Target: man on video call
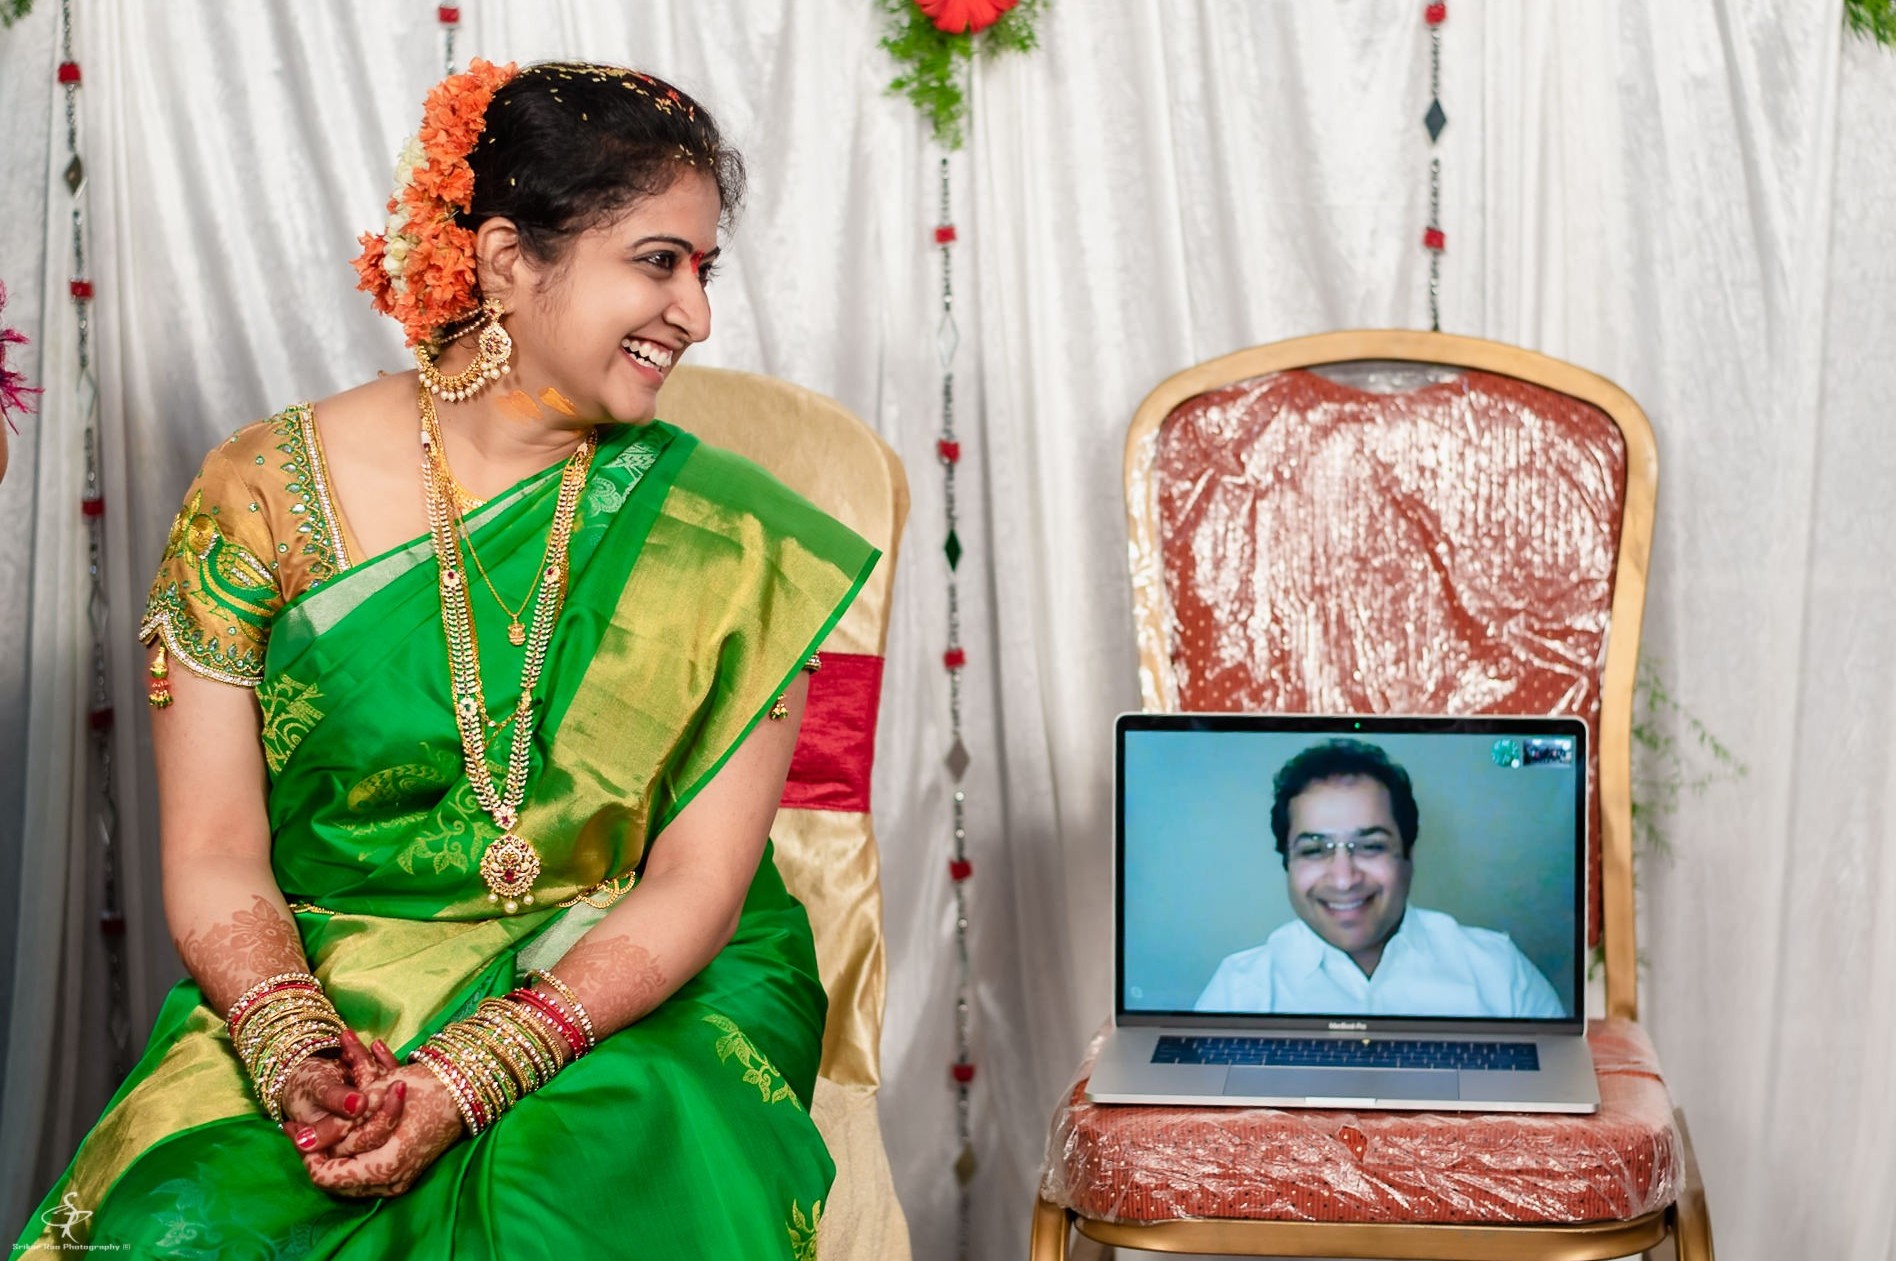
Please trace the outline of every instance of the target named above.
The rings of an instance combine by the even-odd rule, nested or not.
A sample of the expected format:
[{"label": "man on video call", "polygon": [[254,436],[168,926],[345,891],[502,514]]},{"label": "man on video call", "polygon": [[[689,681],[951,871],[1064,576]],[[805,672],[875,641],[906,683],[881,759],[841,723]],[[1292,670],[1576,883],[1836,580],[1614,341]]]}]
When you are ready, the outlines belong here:
[{"label": "man on video call", "polygon": [[1273,932],[1263,944],[1225,957],[1194,1005],[1198,1011],[1497,1017],[1561,1017],[1567,1014],[1550,983],[1504,933],[1460,925],[1452,916],[1408,904],[1419,815],[1409,776],[1376,745],[1339,738],[1311,746],[1287,762],[1275,777],[1271,823],[1296,919]]}]

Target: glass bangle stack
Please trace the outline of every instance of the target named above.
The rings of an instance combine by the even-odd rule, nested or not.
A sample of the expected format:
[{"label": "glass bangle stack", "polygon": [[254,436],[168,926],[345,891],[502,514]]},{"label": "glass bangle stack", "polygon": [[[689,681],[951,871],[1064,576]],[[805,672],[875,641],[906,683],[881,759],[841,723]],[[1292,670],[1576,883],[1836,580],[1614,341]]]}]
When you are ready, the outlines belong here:
[{"label": "glass bangle stack", "polygon": [[521,987],[500,998],[483,999],[471,1016],[451,1023],[414,1050],[411,1059],[427,1067],[453,1098],[471,1136],[480,1134],[524,1096],[539,1088],[564,1066],[593,1048],[596,1042],[591,1018],[574,993],[549,973],[537,970],[532,975],[548,983],[551,993]]},{"label": "glass bangle stack", "polygon": [[282,973],[261,980],[235,1002],[227,1015],[228,1032],[268,1116],[277,1123],[283,1120],[281,1093],[294,1070],[316,1053],[341,1051],[344,1024],[314,975],[304,972]]}]

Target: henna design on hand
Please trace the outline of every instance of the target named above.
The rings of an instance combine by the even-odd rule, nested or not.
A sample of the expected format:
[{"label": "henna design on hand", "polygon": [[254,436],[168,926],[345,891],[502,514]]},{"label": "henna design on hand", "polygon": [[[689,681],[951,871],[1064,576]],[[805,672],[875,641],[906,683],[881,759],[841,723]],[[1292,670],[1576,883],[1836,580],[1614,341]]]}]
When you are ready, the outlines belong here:
[{"label": "henna design on hand", "polygon": [[283,1127],[294,1142],[306,1129],[312,1132],[307,1142],[298,1142],[299,1150],[323,1152],[331,1156],[347,1156],[378,1147],[390,1136],[399,1120],[402,1104],[388,1090],[399,1063],[379,1038],[371,1051],[353,1031],[344,1031],[341,1059],[313,1056],[294,1071],[284,1089],[282,1104],[286,1120]]},{"label": "henna design on hand", "polygon": [[403,1194],[465,1131],[462,1118],[446,1088],[424,1067],[406,1064],[394,1074],[390,1089],[401,1106],[400,1118],[388,1140],[371,1151],[340,1159],[310,1152],[302,1157],[314,1184],[337,1195],[349,1197],[388,1197]]}]

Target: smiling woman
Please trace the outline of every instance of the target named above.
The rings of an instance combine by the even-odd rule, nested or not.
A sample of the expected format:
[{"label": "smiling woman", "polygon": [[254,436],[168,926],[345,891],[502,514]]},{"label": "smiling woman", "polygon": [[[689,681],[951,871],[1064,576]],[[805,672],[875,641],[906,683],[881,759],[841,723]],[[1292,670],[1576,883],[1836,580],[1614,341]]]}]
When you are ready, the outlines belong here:
[{"label": "smiling woman", "polygon": [[418,367],[246,427],[209,455],[175,523],[146,613],[168,920],[190,976],[168,997],[143,1058],[36,1214],[24,1245],[125,1245],[136,1255],[807,1257],[834,1167],[807,1113],[825,1017],[806,914],[783,888],[767,843],[802,711],[801,671],[877,560],[873,548],[754,467],[653,419],[658,389],[684,352],[711,332],[707,286],[743,168],[698,103],[658,79],[617,68],[561,63],[514,69],[478,63],[431,92],[421,132],[404,152],[385,232],[364,238],[361,287],[408,329]]}]

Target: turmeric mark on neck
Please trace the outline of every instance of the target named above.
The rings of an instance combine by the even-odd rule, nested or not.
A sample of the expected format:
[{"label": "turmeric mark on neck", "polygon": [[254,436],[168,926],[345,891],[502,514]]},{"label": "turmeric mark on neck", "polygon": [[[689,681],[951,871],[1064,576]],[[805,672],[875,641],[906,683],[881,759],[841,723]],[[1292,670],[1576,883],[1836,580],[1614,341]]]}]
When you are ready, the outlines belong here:
[{"label": "turmeric mark on neck", "polygon": [[532,397],[522,390],[516,388],[497,400],[499,407],[503,414],[513,420],[530,423],[540,418],[541,410]]}]

